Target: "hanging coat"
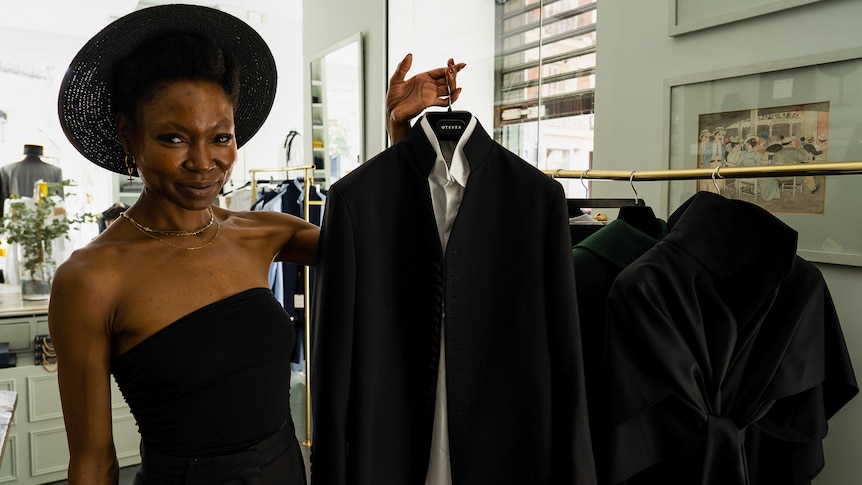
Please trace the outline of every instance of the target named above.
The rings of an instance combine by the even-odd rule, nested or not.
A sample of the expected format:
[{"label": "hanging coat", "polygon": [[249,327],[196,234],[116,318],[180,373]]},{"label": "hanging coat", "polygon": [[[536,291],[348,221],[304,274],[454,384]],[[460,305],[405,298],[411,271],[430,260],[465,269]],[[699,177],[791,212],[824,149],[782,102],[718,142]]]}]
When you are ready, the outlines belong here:
[{"label": "hanging coat", "polygon": [[823,467],[822,444],[827,420],[858,392],[848,353],[826,285],[815,266],[796,256],[796,233],[773,215],[749,202],[727,200],[715,194],[700,191],[669,218],[670,234],[619,274],[609,294],[606,365],[608,389],[608,467],[610,483],[703,485],[796,484],[808,482]]},{"label": "hanging coat", "polygon": [[424,485],[429,461],[441,332],[441,307],[445,305],[447,392],[452,477],[455,483],[591,484],[595,479],[587,419],[567,212],[562,186],[492,140],[478,123],[463,150],[471,169],[469,181],[444,254],[437,230],[427,181],[436,153],[418,122],[404,139],[356,169],[329,188],[321,236],[315,294],[311,384],[313,417],[312,480],[314,484]]},{"label": "hanging coat", "polygon": [[605,448],[601,441],[604,437],[601,432],[603,428],[602,420],[606,417],[601,397],[605,384],[603,359],[605,347],[606,313],[608,295],[613,283],[620,272],[658,242],[667,232],[666,222],[656,218],[659,229],[658,239],[637,229],[619,217],[594,234],[574,245],[572,255],[576,278],[576,289],[584,364],[585,382],[594,455],[599,483],[604,483],[602,478]]}]

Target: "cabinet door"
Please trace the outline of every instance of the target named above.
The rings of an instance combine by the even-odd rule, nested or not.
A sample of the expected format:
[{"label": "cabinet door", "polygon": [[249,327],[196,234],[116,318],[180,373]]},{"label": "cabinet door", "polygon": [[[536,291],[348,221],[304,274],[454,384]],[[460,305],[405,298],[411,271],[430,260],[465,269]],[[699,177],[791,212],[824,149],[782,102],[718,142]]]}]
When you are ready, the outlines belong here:
[{"label": "cabinet door", "polygon": [[27,318],[2,318],[0,321],[0,342],[8,342],[10,352],[17,353],[28,352],[32,352],[31,320]]}]

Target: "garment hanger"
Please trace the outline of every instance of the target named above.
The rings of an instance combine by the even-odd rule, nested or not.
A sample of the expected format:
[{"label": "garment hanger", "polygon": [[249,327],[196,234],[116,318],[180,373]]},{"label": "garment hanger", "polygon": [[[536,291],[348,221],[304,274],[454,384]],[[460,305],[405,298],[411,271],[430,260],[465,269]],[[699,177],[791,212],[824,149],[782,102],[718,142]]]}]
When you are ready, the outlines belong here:
[{"label": "garment hanger", "polygon": [[[628,206],[643,205],[642,201],[638,199],[622,198],[574,198],[566,200],[568,213],[571,219],[586,215],[582,209],[585,208],[595,209],[600,208],[619,208]],[[580,222],[570,222],[570,235],[574,246],[603,228],[605,224],[599,224]],[[590,192],[584,181],[584,177],[589,170],[586,170],[581,173],[580,181],[586,192]]]},{"label": "garment hanger", "polygon": [[451,103],[451,89],[447,79],[446,83],[448,95],[448,110],[440,112],[427,112],[425,115],[439,141],[458,141],[472,118],[472,113],[465,111],[453,111]]},{"label": "garment hanger", "polygon": [[[630,206],[644,205],[644,202],[636,197],[635,199],[629,198],[573,198],[567,199],[567,205],[569,217],[573,217],[584,214],[581,208],[618,208]],[[590,170],[584,170],[580,176],[581,183],[588,192],[588,189],[584,182],[584,177]]]},{"label": "garment hanger", "polygon": [[289,166],[291,161],[291,153],[292,145],[296,137],[300,135],[298,131],[292,129],[286,136],[284,144],[286,159],[286,165]]},{"label": "garment hanger", "polygon": [[719,173],[718,173],[721,166],[722,165],[717,165],[713,171],[711,177],[712,181],[717,193],[721,196],[721,191],[722,192],[717,183],[716,177],[718,176],[720,177]]},{"label": "garment hanger", "polygon": [[618,214],[618,218],[624,221],[636,229],[655,238],[660,238],[661,226],[656,217],[651,207],[641,203],[633,183],[634,179],[635,171],[632,171],[629,180],[633,191],[635,195],[635,203],[631,205],[625,205],[621,207]]}]

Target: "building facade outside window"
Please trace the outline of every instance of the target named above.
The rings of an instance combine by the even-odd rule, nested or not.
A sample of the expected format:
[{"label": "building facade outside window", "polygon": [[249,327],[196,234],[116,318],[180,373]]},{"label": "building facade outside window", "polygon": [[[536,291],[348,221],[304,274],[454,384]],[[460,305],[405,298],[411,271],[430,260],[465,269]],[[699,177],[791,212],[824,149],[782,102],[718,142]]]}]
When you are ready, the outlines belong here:
[{"label": "building facade outside window", "polygon": [[[588,170],[592,164],[595,87],[597,0],[497,0],[496,11],[494,136],[498,142],[542,170]],[[568,197],[589,197],[589,182],[561,178]]]}]

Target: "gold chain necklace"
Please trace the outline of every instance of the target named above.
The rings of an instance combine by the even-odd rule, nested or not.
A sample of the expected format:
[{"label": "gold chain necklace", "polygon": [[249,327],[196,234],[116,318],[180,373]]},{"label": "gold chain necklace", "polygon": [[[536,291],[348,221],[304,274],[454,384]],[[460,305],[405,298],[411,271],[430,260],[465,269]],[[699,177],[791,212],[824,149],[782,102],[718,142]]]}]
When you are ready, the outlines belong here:
[{"label": "gold chain necklace", "polygon": [[128,211],[121,212],[121,215],[132,223],[139,230],[146,233],[155,234],[159,234],[169,236],[195,236],[200,234],[210,228],[215,220],[212,207],[210,205],[209,210],[211,218],[208,223],[199,229],[192,231],[166,231],[150,228],[137,222],[132,216],[128,215]]},{"label": "gold chain necklace", "polygon": [[[123,211],[122,215],[137,229],[146,236],[157,240],[162,243],[173,248],[189,250],[196,250],[205,248],[211,245],[216,239],[219,234],[221,225],[219,221],[214,219],[216,227],[216,231],[213,237],[203,245],[191,247],[187,247],[175,245],[154,234],[147,232],[146,227],[141,225],[128,216]],[[205,228],[195,232],[195,234],[181,234],[183,231],[176,231],[178,234],[165,234],[168,235],[194,235],[199,234],[208,228],[213,223],[211,221]],[[212,208],[210,208],[211,216],[212,214]]]}]

